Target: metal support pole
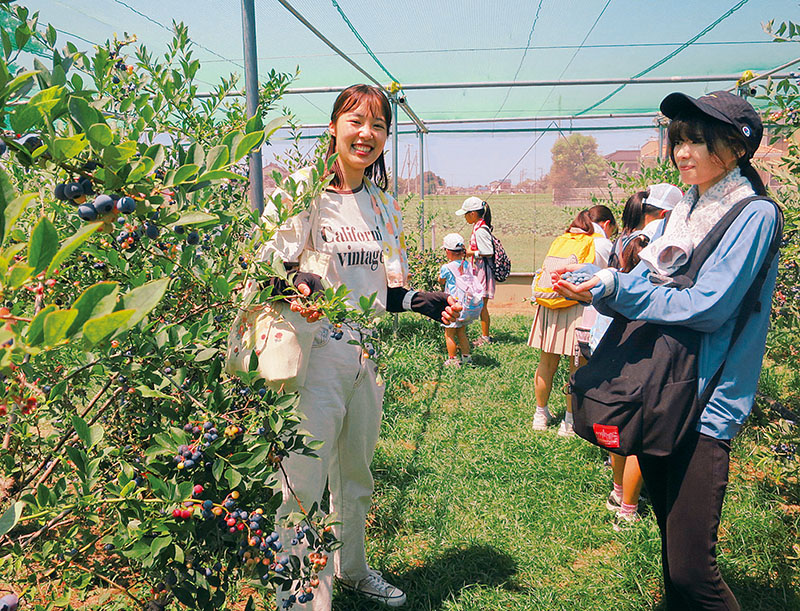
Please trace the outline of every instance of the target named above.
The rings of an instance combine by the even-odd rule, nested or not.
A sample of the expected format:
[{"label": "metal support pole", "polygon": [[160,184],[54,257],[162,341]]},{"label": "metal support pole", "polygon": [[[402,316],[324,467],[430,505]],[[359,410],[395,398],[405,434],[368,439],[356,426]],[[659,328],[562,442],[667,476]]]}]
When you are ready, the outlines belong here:
[{"label": "metal support pole", "polygon": [[399,133],[397,118],[398,118],[397,107],[397,101],[393,95],[391,98],[393,128],[392,133],[392,165],[393,187],[393,192],[395,199],[398,199],[398,174],[399,170],[398,149],[398,131]]},{"label": "metal support pole", "polygon": [[425,250],[425,207],[424,203],[425,193],[425,185],[424,178],[425,174],[424,167],[424,135],[421,129],[419,132],[419,153],[420,175],[420,216],[419,220],[420,238],[420,249]]},{"label": "metal support pole", "polygon": [[664,145],[664,127],[661,123],[658,126],[658,148],[657,159],[660,163],[662,160]]},{"label": "metal support pole", "polygon": [[[246,108],[248,120],[258,112],[259,96],[259,87],[257,63],[256,26],[254,0],[242,0],[242,20],[245,70]],[[262,160],[261,147],[256,150],[251,151],[249,157],[249,167],[250,205],[253,210],[263,211],[264,201]]]}]

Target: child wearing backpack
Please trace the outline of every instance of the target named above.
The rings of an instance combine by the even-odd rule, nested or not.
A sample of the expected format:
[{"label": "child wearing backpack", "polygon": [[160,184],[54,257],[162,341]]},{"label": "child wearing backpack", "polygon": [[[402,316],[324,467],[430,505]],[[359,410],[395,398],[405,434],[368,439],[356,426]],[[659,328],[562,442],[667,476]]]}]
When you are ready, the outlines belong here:
[{"label": "child wearing backpack", "polygon": [[490,332],[490,315],[488,309],[488,301],[494,298],[496,281],[493,265],[494,249],[492,234],[491,211],[488,204],[477,197],[471,196],[464,201],[460,209],[456,211],[456,215],[464,216],[466,222],[473,225],[472,233],[466,255],[472,257],[473,268],[476,276],[483,285],[483,308],[480,315],[482,336],[475,342],[476,348],[491,341]]},{"label": "child wearing backpack", "polygon": [[[531,428],[536,431],[545,431],[552,418],[547,407],[555,373],[562,355],[570,357],[570,373],[574,372],[579,364],[576,354],[577,347],[575,332],[582,318],[584,308],[575,301],[564,298],[554,290],[550,277],[552,271],[571,263],[591,262],[601,267],[606,266],[613,245],[609,239],[616,231],[616,222],[610,209],[601,204],[578,213],[564,234],[554,240],[534,281],[533,296],[538,304],[527,345],[541,350],[540,360],[535,374],[536,411]],[[565,417],[557,431],[560,436],[574,436],[573,421],[570,397],[568,396]]]},{"label": "child wearing backpack", "polygon": [[[483,307],[483,286],[473,273],[470,265],[465,259],[466,250],[462,236],[456,233],[451,233],[444,236],[443,245],[448,262],[441,267],[439,275],[439,283],[442,284],[446,293],[456,298],[463,308],[457,321],[445,325],[445,339],[448,356],[444,366],[456,366],[471,364],[470,346],[466,332],[466,326],[471,322],[479,317]],[[461,354],[461,361],[457,356],[460,348]]]}]

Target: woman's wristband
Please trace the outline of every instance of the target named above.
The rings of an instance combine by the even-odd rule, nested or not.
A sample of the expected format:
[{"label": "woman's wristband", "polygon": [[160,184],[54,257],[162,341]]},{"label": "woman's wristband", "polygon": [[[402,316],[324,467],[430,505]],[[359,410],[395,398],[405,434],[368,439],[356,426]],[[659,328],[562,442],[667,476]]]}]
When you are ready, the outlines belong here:
[{"label": "woman's wristband", "polygon": [[602,298],[607,297],[615,292],[617,287],[617,281],[616,272],[609,268],[605,268],[596,272],[593,277],[597,278],[603,287],[603,291],[598,296]]}]

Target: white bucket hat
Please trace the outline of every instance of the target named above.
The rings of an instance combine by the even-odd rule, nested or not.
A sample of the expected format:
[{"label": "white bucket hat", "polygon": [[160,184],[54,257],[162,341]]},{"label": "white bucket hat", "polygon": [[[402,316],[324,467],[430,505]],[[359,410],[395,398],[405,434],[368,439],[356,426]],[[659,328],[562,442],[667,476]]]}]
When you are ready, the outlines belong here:
[{"label": "white bucket hat", "polygon": [[475,196],[471,196],[464,200],[460,209],[455,212],[456,215],[462,216],[468,212],[473,211],[477,211],[483,209],[485,205],[485,202],[479,198]]},{"label": "white bucket hat", "polygon": [[648,188],[649,194],[643,203],[649,205],[665,210],[672,210],[678,202],[682,199],[683,195],[682,191],[677,187],[673,185],[665,183],[661,183],[652,185]]},{"label": "white bucket hat", "polygon": [[457,233],[451,233],[446,235],[443,239],[443,243],[442,248],[453,251],[458,251],[465,250],[464,241],[463,237]]}]

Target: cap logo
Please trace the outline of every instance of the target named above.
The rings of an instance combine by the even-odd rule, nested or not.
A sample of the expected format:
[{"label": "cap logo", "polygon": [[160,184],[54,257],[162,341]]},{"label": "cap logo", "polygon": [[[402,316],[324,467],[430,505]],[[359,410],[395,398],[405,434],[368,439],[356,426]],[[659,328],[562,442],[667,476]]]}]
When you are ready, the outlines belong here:
[{"label": "cap logo", "polygon": [[743,133],[746,137],[750,137],[751,133],[752,133],[750,127],[746,125],[742,127],[742,131]]}]

